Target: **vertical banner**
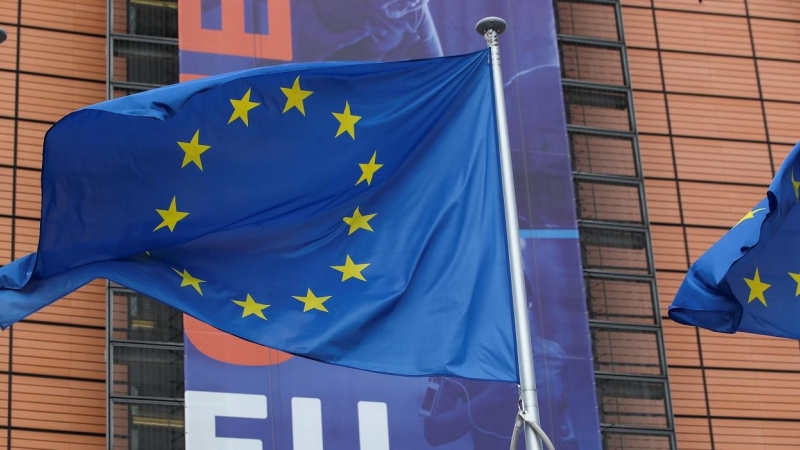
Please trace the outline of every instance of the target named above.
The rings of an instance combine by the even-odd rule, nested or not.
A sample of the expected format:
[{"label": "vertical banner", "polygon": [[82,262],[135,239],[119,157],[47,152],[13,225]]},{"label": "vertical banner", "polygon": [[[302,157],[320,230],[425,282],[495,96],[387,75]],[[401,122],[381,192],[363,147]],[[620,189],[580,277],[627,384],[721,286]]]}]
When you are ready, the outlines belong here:
[{"label": "vertical banner", "polygon": [[[179,9],[181,80],[187,80],[248,68],[292,62],[357,60],[390,61],[465,53],[485,48],[485,40],[474,31],[475,22],[493,14],[508,19],[509,28],[500,41],[530,314],[542,426],[560,450],[601,448],[589,329],[584,292],[553,6],[551,0],[336,0],[180,0]],[[187,450],[336,449],[386,450],[391,449],[502,449],[508,447],[517,410],[517,385],[438,377],[428,378],[397,377],[322,364],[251,344],[216,330],[185,316]]]}]

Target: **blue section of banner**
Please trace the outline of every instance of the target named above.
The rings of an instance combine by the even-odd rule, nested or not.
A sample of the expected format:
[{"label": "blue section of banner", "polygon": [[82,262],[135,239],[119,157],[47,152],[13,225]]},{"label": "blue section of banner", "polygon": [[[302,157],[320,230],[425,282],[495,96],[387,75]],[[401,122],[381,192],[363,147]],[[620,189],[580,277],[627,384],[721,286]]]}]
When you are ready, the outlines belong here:
[{"label": "blue section of banner", "polygon": [[[509,19],[509,30],[501,36],[501,51],[520,223],[542,425],[559,450],[597,450],[601,448],[587,309],[584,294],[579,243],[552,2],[548,0],[497,2],[486,0],[339,0],[291,0],[293,61],[347,60],[396,60],[472,52],[486,46],[484,40],[473,31],[476,19],[494,14]],[[259,439],[263,449],[315,449],[318,443],[328,449],[359,449],[361,435],[370,436],[371,449],[507,449],[516,411],[517,387],[506,383],[475,382],[453,378],[413,378],[388,376],[326,365],[295,357],[279,362],[250,366],[225,363],[224,358],[186,340],[187,450],[215,449],[213,438]],[[208,75],[278,63],[260,55],[242,57],[181,51],[181,69],[184,74]],[[234,394],[244,394],[256,404],[264,403],[265,412],[242,418],[245,402],[231,407],[239,413],[224,412],[216,396],[233,403],[242,401]],[[214,427],[193,428],[193,424],[207,424],[202,415],[217,416]],[[181,35],[181,43],[191,40],[191,35]],[[189,2],[180,2],[179,8],[188,8]]]},{"label": "blue section of banner", "polygon": [[201,0],[202,10],[202,21],[201,25],[203,29],[218,30],[222,30],[222,21],[221,0]]},{"label": "blue section of banner", "polygon": [[267,5],[267,0],[245,0],[245,33],[269,35],[269,19]]},{"label": "blue section of banner", "polygon": [[525,239],[568,239],[577,239],[579,236],[578,230],[574,229],[520,229],[520,238]]}]

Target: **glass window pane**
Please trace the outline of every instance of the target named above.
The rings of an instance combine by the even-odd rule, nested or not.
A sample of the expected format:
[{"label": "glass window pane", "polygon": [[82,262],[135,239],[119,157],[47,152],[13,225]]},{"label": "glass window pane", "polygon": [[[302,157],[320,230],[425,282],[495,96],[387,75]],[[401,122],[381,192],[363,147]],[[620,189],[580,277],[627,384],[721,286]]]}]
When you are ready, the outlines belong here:
[{"label": "glass window pane", "polygon": [[152,404],[130,403],[113,401],[113,450],[181,450],[185,448],[184,436],[185,432],[184,421],[184,407],[180,404]]},{"label": "glass window pane", "polygon": [[600,270],[615,273],[649,274],[651,270],[648,259],[647,250],[647,232],[637,230],[611,229],[585,226],[581,226],[579,230],[583,256],[583,265],[585,269]]},{"label": "glass window pane", "polygon": [[659,337],[655,330],[649,331],[605,328],[595,325],[590,328],[594,353],[595,371],[610,372],[625,374],[655,376],[664,375],[660,361]]},{"label": "glass window pane", "polygon": [[119,38],[114,38],[113,43],[113,81],[139,83],[157,85],[164,85],[177,83],[179,78],[178,59],[178,46],[174,44],[144,42]]},{"label": "glass window pane", "polygon": [[119,34],[128,34],[172,38],[177,38],[178,21],[177,16],[177,0],[113,0],[113,32]]},{"label": "glass window pane", "polygon": [[630,380],[618,379],[597,378],[596,383],[598,399],[598,406],[600,410],[600,419],[602,424],[632,427],[665,428],[671,426],[671,420],[667,416],[667,407],[666,388],[664,383],[659,381]]},{"label": "glass window pane", "polygon": [[667,450],[671,449],[669,436],[661,434],[631,433],[620,433],[607,430],[603,430],[603,447],[607,450],[630,450],[637,449],[660,450]]},{"label": "glass window pane", "polygon": [[654,292],[651,280],[637,280],[606,278],[590,275],[585,278],[586,295],[591,319],[601,321],[652,325],[656,323],[654,304]]},{"label": "glass window pane", "polygon": [[168,349],[135,347],[116,345],[112,345],[113,362],[112,377],[112,395],[156,397],[168,399],[181,399],[184,395],[184,360],[183,349]]},{"label": "glass window pane", "polygon": [[183,317],[181,312],[165,304],[138,293],[126,290],[112,290],[113,326],[112,340],[126,340],[179,343],[183,343]]}]

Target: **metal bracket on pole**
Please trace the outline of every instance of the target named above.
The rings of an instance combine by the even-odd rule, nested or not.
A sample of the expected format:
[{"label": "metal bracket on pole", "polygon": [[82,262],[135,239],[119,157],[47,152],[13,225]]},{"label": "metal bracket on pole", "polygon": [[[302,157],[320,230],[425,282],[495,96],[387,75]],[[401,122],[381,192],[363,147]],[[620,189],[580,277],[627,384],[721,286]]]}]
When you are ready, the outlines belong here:
[{"label": "metal bracket on pole", "polygon": [[[499,51],[498,36],[508,28],[504,19],[496,17],[487,17],[477,23],[475,31],[484,36],[491,51],[492,77],[496,115],[499,152],[502,178],[505,216],[507,231],[513,302],[520,384],[520,417],[528,425],[525,429],[526,450],[541,450],[541,444],[538,433],[541,429],[538,425],[539,416],[529,320],[524,277],[519,238],[518,218],[514,185],[512,165]],[[552,449],[552,445],[542,431],[545,442],[549,444],[548,448]]]}]

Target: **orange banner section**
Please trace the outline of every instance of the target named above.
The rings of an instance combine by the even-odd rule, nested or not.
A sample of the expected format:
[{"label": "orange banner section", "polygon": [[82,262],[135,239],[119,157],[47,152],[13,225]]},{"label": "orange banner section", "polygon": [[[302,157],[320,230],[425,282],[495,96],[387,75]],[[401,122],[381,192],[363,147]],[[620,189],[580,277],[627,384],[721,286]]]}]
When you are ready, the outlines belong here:
[{"label": "orange banner section", "polygon": [[269,35],[247,33],[245,29],[245,21],[244,0],[225,0],[221,2],[222,14],[222,25],[221,30],[202,29],[202,21],[201,0],[182,0],[179,17],[180,43],[181,50],[187,51],[288,61],[292,61],[292,39],[290,5],[290,0],[269,0],[267,4],[268,25]]},{"label": "orange banner section", "polygon": [[278,364],[292,358],[292,355],[249,342],[218,330],[188,315],[184,315],[184,329],[187,337],[197,349],[210,358],[226,363],[247,366],[266,366]]}]

